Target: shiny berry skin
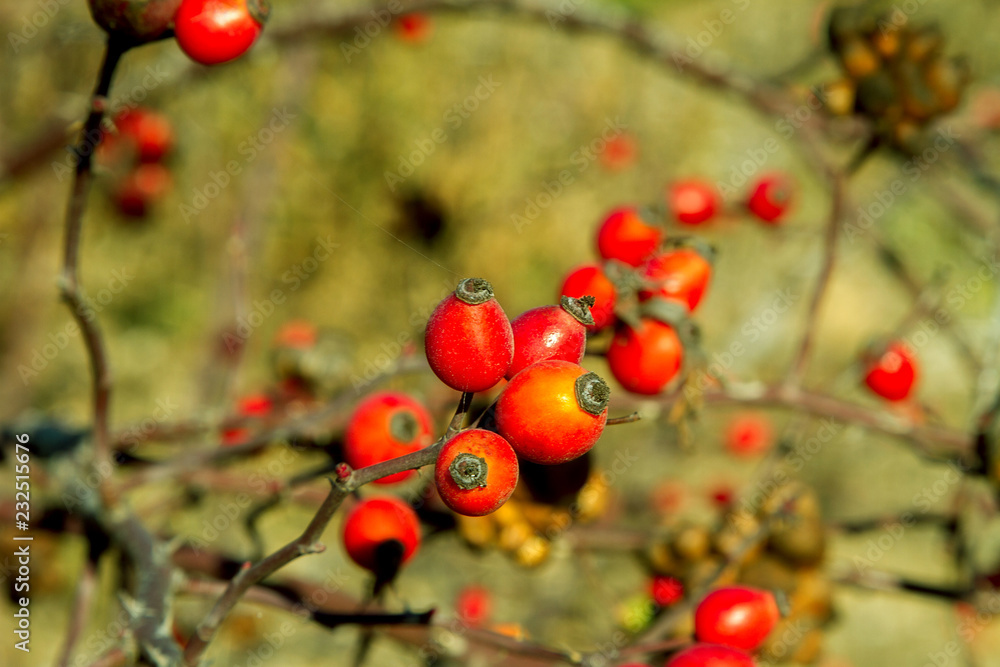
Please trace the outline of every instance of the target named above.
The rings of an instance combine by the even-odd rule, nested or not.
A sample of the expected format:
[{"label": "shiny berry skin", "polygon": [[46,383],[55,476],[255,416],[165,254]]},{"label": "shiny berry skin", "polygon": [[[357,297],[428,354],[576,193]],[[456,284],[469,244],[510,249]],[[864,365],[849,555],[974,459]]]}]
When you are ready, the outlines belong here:
[{"label": "shiny berry skin", "polygon": [[719,207],[717,194],[709,185],[697,180],[679,181],[668,188],[667,197],[668,205],[674,216],[681,224],[697,225],[708,221],[715,215]]},{"label": "shiny berry skin", "polygon": [[650,594],[655,604],[661,607],[666,607],[674,604],[682,599],[684,595],[684,586],[682,582],[674,577],[657,575],[653,577],[650,583]]},{"label": "shiny berry skin", "polygon": [[378,568],[376,549],[383,543],[394,540],[402,544],[402,563],[411,559],[418,549],[421,541],[420,527],[417,515],[409,505],[394,497],[371,497],[360,501],[348,512],[343,525],[343,538],[345,549],[350,558],[360,566],[373,572]]},{"label": "shiny berry skin", "polygon": [[471,585],[463,588],[459,593],[455,602],[456,614],[458,618],[467,628],[483,628],[488,622],[492,613],[493,602],[490,590],[482,586]]},{"label": "shiny berry skin", "polygon": [[182,0],[174,20],[175,33],[179,46],[192,60],[205,65],[213,65],[230,61],[244,54],[259,37],[270,13],[270,8],[267,0]]},{"label": "shiny berry skin", "polygon": [[601,266],[588,264],[573,269],[565,278],[560,294],[567,297],[579,298],[587,295],[594,297],[595,302],[591,309],[591,314],[594,320],[594,326],[587,325],[588,331],[596,331],[611,325],[616,320],[614,310],[617,299],[616,288],[607,276]]},{"label": "shiny berry skin", "polygon": [[910,394],[915,383],[917,375],[917,368],[915,356],[904,343],[892,342],[881,357],[869,363],[868,370],[864,380],[867,386],[876,394],[889,401],[900,401],[906,399]]},{"label": "shiny berry skin", "polygon": [[504,377],[513,359],[514,351],[513,331],[504,311],[494,297],[492,287],[488,281],[476,278],[462,280],[453,294],[438,303],[428,321],[425,337],[425,350],[430,367],[438,378],[449,387],[464,392],[476,392],[490,389]]},{"label": "shiny berry skin", "polygon": [[[357,406],[350,420],[344,436],[343,454],[347,463],[355,469],[361,468],[395,458],[413,452],[430,444],[433,425],[426,408],[407,394],[391,391],[373,393]],[[408,470],[375,480],[375,484],[390,484],[400,482],[413,476],[417,471]]]},{"label": "shiny berry skin", "polygon": [[514,376],[504,388],[496,403],[495,418],[498,432],[508,441],[519,456],[531,462],[549,465],[568,462],[581,456],[592,448],[602,434],[607,418],[608,386],[600,377],[571,362],[559,360],[549,360],[533,364]]},{"label": "shiny berry skin", "polygon": [[526,311],[511,322],[514,338],[514,358],[505,376],[508,380],[522,369],[536,362],[551,359],[560,359],[579,364],[584,355],[586,344],[586,327],[595,324],[589,308],[594,299],[585,297],[578,299],[563,296],[560,305],[543,306]]},{"label": "shiny berry skin", "polygon": [[518,480],[518,462],[515,452],[504,438],[490,431],[479,429],[470,429],[461,432],[444,444],[435,465],[434,478],[440,497],[451,510],[466,516],[482,516],[492,513],[505,503],[513,492]]},{"label": "shiny berry skin", "polygon": [[606,217],[597,232],[597,246],[599,255],[605,259],[615,259],[634,267],[641,265],[646,259],[656,251],[663,239],[663,231],[643,221],[636,208],[631,207],[623,207],[614,210]]},{"label": "shiny berry skin", "polygon": [[704,597],[695,610],[695,634],[698,641],[718,644],[752,652],[761,645],[780,619],[780,614],[774,595],[768,591],[746,586],[730,586],[716,589]]},{"label": "shiny berry skin", "polygon": [[612,374],[625,389],[636,394],[650,395],[659,394],[678,373],[681,367],[684,353],[681,340],[671,325],[650,318],[641,318],[638,328],[623,324],[617,329],[607,352],[607,360]]},{"label": "shiny berry skin", "polygon": [[696,644],[676,654],[666,662],[665,667],[756,667],[752,657],[743,651],[723,646],[712,644]]},{"label": "shiny berry skin", "polygon": [[118,114],[113,121],[118,131],[118,140],[128,142],[134,145],[140,161],[146,163],[157,162],[163,159],[172,149],[174,142],[174,135],[172,125],[167,117],[152,110],[140,108],[126,110]]},{"label": "shiny berry skin", "polygon": [[753,413],[745,413],[736,416],[729,423],[726,429],[725,442],[727,449],[733,454],[739,456],[752,456],[763,453],[769,449],[774,439],[774,434],[770,423],[766,417]]},{"label": "shiny berry skin", "polygon": [[640,302],[657,296],[683,303],[691,313],[697,308],[704,295],[711,277],[712,269],[711,263],[696,250],[689,248],[681,248],[654,255],[645,262],[639,272],[643,284],[649,286],[639,291]]},{"label": "shiny berry skin", "polygon": [[791,180],[783,174],[775,173],[762,176],[752,187],[751,193],[746,203],[748,210],[763,222],[774,224],[778,224],[791,205],[794,192],[794,186]]}]

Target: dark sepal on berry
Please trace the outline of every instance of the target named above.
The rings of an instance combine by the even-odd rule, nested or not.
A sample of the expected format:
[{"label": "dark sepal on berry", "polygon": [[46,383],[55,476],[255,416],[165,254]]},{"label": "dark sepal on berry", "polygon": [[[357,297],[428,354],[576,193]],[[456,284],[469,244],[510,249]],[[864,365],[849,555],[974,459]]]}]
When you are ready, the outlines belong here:
[{"label": "dark sepal on berry", "polygon": [[479,278],[468,278],[461,281],[455,289],[455,296],[461,301],[470,305],[479,305],[488,301],[494,297],[492,286],[487,280]]},{"label": "dark sepal on berry", "polygon": [[606,382],[595,373],[589,372],[578,377],[575,383],[575,394],[578,404],[582,409],[590,414],[598,416],[606,409],[610,396],[610,389]]},{"label": "dark sepal on berry", "polygon": [[595,322],[591,313],[591,309],[597,301],[593,296],[588,295],[577,298],[562,296],[560,300],[561,307],[583,325],[588,326],[594,326]]},{"label": "dark sepal on berry", "polygon": [[452,479],[461,489],[468,490],[487,486],[488,470],[487,462],[482,458],[467,452],[462,452],[455,457],[448,468]]}]

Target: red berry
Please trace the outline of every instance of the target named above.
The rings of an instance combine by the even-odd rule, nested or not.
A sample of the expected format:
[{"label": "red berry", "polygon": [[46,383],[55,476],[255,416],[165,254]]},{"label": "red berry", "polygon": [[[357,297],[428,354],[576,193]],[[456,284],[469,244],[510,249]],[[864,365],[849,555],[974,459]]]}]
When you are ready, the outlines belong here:
[{"label": "red berry", "polygon": [[697,251],[691,248],[682,248],[655,255],[647,260],[640,270],[639,275],[644,284],[649,286],[639,291],[640,302],[656,296],[680,302],[693,312],[701,301],[711,277],[712,267],[710,261]]},{"label": "red berry", "polygon": [[179,46],[191,59],[205,65],[219,64],[235,59],[247,51],[261,34],[270,12],[270,7],[267,0],[182,0],[174,20],[174,29]]},{"label": "red berry", "polygon": [[727,426],[725,440],[728,450],[735,455],[744,456],[753,456],[764,452],[770,448],[774,436],[772,427],[766,417],[753,413],[744,413],[733,418]]},{"label": "red berry", "polygon": [[789,208],[793,197],[794,186],[791,180],[783,174],[775,173],[762,176],[755,184],[747,201],[747,207],[751,213],[763,221],[768,223],[777,224]]},{"label": "red berry", "polygon": [[565,296],[577,298],[590,295],[596,300],[591,309],[591,314],[594,320],[594,326],[587,325],[588,330],[593,331],[600,330],[612,324],[615,320],[614,308],[617,300],[615,287],[602,268],[597,265],[583,265],[572,270],[565,279],[560,294]]},{"label": "red berry", "polygon": [[890,401],[900,401],[906,399],[910,394],[917,376],[917,365],[914,355],[905,343],[892,342],[879,359],[870,361],[865,379],[867,386],[876,394]]},{"label": "red berry", "polygon": [[377,550],[379,546],[392,540],[398,541],[402,548],[402,563],[408,561],[415,553],[419,547],[421,539],[419,522],[416,514],[410,506],[395,497],[372,497],[358,502],[346,516],[343,527],[343,538],[346,551],[350,558],[361,567],[376,573],[378,567]]},{"label": "red berry", "polygon": [[684,595],[684,586],[681,581],[673,577],[657,575],[653,577],[650,583],[650,594],[656,604],[661,607],[666,607],[674,604],[682,599]]},{"label": "red berry", "polygon": [[123,215],[133,218],[141,218],[147,215],[151,206],[163,198],[172,187],[172,181],[169,171],[161,165],[155,164],[142,164],[130,171],[116,187],[113,195],[115,204],[118,209]]},{"label": "red berry", "polygon": [[[252,394],[242,398],[237,402],[236,414],[240,417],[259,419],[270,415],[274,407],[272,399],[265,394]],[[222,445],[227,446],[235,446],[246,442],[252,433],[248,427],[234,427],[225,429],[222,434]]]},{"label": "red berry", "polygon": [[315,345],[318,337],[317,327],[314,324],[306,320],[290,320],[282,325],[275,335],[273,343],[275,347],[284,347],[298,349],[309,349]]},{"label": "red berry", "polygon": [[513,330],[504,312],[494,297],[492,287],[488,281],[476,278],[462,280],[453,294],[441,301],[430,316],[426,329],[425,342],[426,354],[431,368],[443,383],[456,390],[466,392],[477,392],[489,389],[503,378],[510,366],[514,352]]},{"label": "red berry", "polygon": [[438,493],[446,505],[455,512],[468,516],[482,516],[492,513],[505,503],[513,492],[518,480],[518,463],[516,455],[509,443],[496,433],[480,429],[469,429],[460,433],[444,444],[436,462],[434,475]]},{"label": "red berry", "polygon": [[563,296],[559,306],[552,305],[535,308],[522,313],[511,322],[514,338],[514,358],[505,376],[508,380],[522,369],[536,362],[551,359],[558,359],[578,363],[583,359],[586,345],[586,327],[595,324],[589,307],[594,297],[577,299]]},{"label": "red berry", "polygon": [[574,460],[590,450],[600,437],[607,418],[608,386],[600,377],[574,363],[560,360],[541,361],[526,368],[512,378],[504,388],[496,404],[495,418],[498,431],[522,458],[535,463],[556,464]]},{"label": "red berry", "polygon": [[115,117],[114,123],[118,130],[118,139],[132,143],[135,148],[141,162],[156,162],[162,160],[172,148],[174,143],[174,135],[172,125],[167,117],[152,110],[141,108],[124,110]]},{"label": "red berry", "polygon": [[412,43],[420,43],[426,41],[429,37],[432,31],[433,26],[430,17],[421,13],[409,13],[399,17],[395,23],[396,31],[399,38],[404,41]]},{"label": "red berry", "polygon": [[466,627],[475,628],[484,627],[490,619],[492,611],[492,595],[489,589],[482,586],[471,585],[463,588],[458,595],[455,602],[456,614],[459,619]]},{"label": "red berry", "polygon": [[[426,408],[405,393],[386,391],[372,394],[357,406],[351,418],[345,433],[343,452],[346,462],[355,469],[372,465],[410,453],[428,445],[431,441],[432,423]],[[390,475],[377,480],[375,484],[392,484],[409,478],[415,474],[414,469]]]},{"label": "red berry", "polygon": [[636,209],[632,207],[624,207],[613,210],[604,220],[597,232],[597,245],[600,256],[605,259],[616,259],[634,267],[638,266],[658,248],[663,239],[663,231],[643,221]]},{"label": "red berry", "polygon": [[634,164],[638,150],[635,140],[629,135],[623,133],[608,140],[606,144],[605,149],[601,154],[601,161],[605,168],[612,171],[617,171],[628,167]]},{"label": "red berry", "polygon": [[715,215],[719,205],[716,193],[709,185],[696,180],[675,182],[668,190],[667,198],[669,207],[678,221],[685,224],[696,225],[706,222]]},{"label": "red berry", "polygon": [[612,374],[625,389],[633,393],[648,395],[658,394],[677,375],[683,361],[683,347],[680,339],[671,325],[650,318],[642,318],[637,329],[624,324],[616,330],[607,354],[607,360]]},{"label": "red berry", "polygon": [[665,667],[754,667],[754,661],[750,655],[742,651],[724,646],[709,644],[697,644],[678,653],[668,660]]},{"label": "red berry", "polygon": [[695,634],[698,641],[719,644],[751,652],[760,646],[780,619],[780,613],[773,594],[767,591],[747,586],[732,586],[717,589],[709,593],[700,603],[695,612]]}]

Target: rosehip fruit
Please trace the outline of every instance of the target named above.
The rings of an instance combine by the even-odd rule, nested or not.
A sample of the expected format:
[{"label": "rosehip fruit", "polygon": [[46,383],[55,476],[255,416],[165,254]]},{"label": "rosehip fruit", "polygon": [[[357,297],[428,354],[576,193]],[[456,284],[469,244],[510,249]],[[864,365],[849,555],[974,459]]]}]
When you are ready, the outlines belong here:
[{"label": "rosehip fruit", "polygon": [[509,443],[496,433],[480,429],[471,429],[461,432],[444,444],[436,461],[434,475],[438,493],[446,505],[455,512],[467,516],[482,516],[492,513],[505,503],[514,491],[518,478],[518,463],[516,455]]},{"label": "rosehip fruit", "polygon": [[723,646],[711,644],[697,644],[678,653],[668,660],[665,667],[755,667],[752,657],[743,651]]},{"label": "rosehip fruit", "polygon": [[915,357],[906,344],[899,342],[892,342],[882,356],[870,362],[865,379],[867,386],[876,394],[890,401],[900,401],[906,399],[910,394],[915,383],[917,375],[917,366]]},{"label": "rosehip fruit", "polygon": [[316,327],[313,323],[306,320],[291,320],[284,323],[279,329],[275,335],[273,342],[275,347],[284,347],[298,349],[307,349],[312,347],[316,344],[318,336],[318,332]]},{"label": "rosehip fruit", "polygon": [[684,595],[684,586],[682,582],[674,577],[657,575],[653,577],[650,583],[650,594],[655,604],[661,607],[666,607],[674,604],[682,599]]},{"label": "rosehip fruit", "polygon": [[[399,392],[386,391],[373,393],[356,407],[345,433],[343,451],[346,462],[355,469],[372,465],[410,453],[430,444],[433,425],[430,416],[421,404],[406,394]],[[375,480],[375,484],[390,484],[400,482],[413,476],[416,471],[408,470]]]},{"label": "rosehip fruit", "polygon": [[109,34],[124,36],[139,42],[145,42],[155,39],[166,31],[174,17],[181,0],[88,0],[89,9],[95,22]]},{"label": "rosehip fruit", "polygon": [[635,162],[638,150],[634,139],[629,135],[623,133],[608,140],[606,144],[605,149],[601,154],[601,160],[604,167],[609,170],[616,171],[629,167]]},{"label": "rosehip fruit", "polygon": [[709,220],[715,215],[719,205],[718,198],[715,191],[708,185],[698,180],[688,180],[675,183],[668,190],[667,199],[668,205],[674,216],[680,223],[692,225],[701,224]]},{"label": "rosehip fruit", "polygon": [[174,142],[174,135],[172,125],[167,117],[152,110],[142,108],[126,109],[115,116],[114,123],[118,131],[118,138],[132,143],[135,147],[140,161],[148,163],[161,161],[172,149]]},{"label": "rosehip fruit", "polygon": [[456,390],[466,392],[484,391],[496,385],[506,374],[514,356],[514,343],[511,325],[498,302],[488,281],[476,278],[462,280],[455,291],[436,306],[428,321],[425,337],[425,350],[430,367],[443,383]]},{"label": "rosehip fruit", "polygon": [[205,65],[213,65],[230,61],[244,54],[259,37],[271,11],[267,0],[182,0],[174,19],[175,34],[180,47],[192,60]]},{"label": "rosehip fruit", "polygon": [[[241,398],[237,404],[236,414],[240,417],[258,419],[269,416],[272,412],[274,407],[272,399],[265,394],[253,394]],[[232,427],[224,430],[222,434],[222,445],[227,446],[235,446],[245,442],[250,438],[251,430],[246,427]]]},{"label": "rosehip fruit", "polygon": [[343,540],[347,554],[358,565],[377,574],[383,565],[380,561],[378,549],[387,543],[394,541],[401,546],[401,564],[411,559],[418,549],[421,541],[419,520],[415,512],[409,505],[394,497],[371,497],[358,502],[348,513],[343,524]]},{"label": "rosehip fruit", "polygon": [[747,586],[731,586],[717,589],[709,593],[699,604],[695,612],[695,634],[698,641],[718,644],[752,652],[761,645],[781,618],[775,598],[771,592]]},{"label": "rosehip fruit", "polygon": [[647,287],[639,291],[640,302],[657,296],[683,303],[690,312],[694,311],[702,300],[711,276],[712,266],[709,260],[694,248],[680,248],[655,255],[649,258],[639,271],[640,278]]},{"label": "rosehip fruit", "polygon": [[428,15],[420,13],[410,13],[400,16],[395,23],[396,31],[399,38],[404,41],[412,43],[420,43],[426,41],[429,37],[432,31],[432,22]]},{"label": "rosehip fruit", "polygon": [[586,326],[594,326],[594,320],[590,313],[590,306],[593,302],[593,297],[574,298],[562,296],[559,305],[544,306],[525,311],[511,322],[514,338],[514,358],[505,376],[508,380],[522,369],[536,362],[551,359],[558,359],[578,363],[583,359],[586,345]]},{"label": "rosehip fruit", "polygon": [[646,223],[640,216],[638,210],[632,207],[623,207],[614,210],[606,217],[597,232],[597,247],[601,258],[619,260],[630,266],[637,267],[659,247],[664,235],[662,230]]},{"label": "rosehip fruit", "polygon": [[475,628],[480,628],[485,626],[491,616],[493,603],[491,591],[483,586],[471,585],[463,588],[458,595],[455,602],[456,614],[459,619],[466,627]]},{"label": "rosehip fruit", "polygon": [[114,202],[120,213],[130,218],[141,218],[146,216],[151,206],[164,197],[172,186],[172,181],[169,171],[161,165],[155,164],[142,164],[128,173],[116,187],[113,194]]},{"label": "rosehip fruit", "polygon": [[762,176],[755,184],[746,203],[748,210],[765,223],[777,224],[791,206],[794,190],[794,186],[791,180],[783,174],[775,173]]},{"label": "rosehip fruit", "polygon": [[770,423],[764,416],[753,413],[746,413],[737,416],[731,420],[726,430],[725,441],[727,449],[733,454],[741,456],[752,456],[762,453],[771,447],[774,435]]},{"label": "rosehip fruit", "polygon": [[574,460],[590,450],[602,434],[607,418],[607,407],[610,391],[606,383],[594,373],[587,371],[577,364],[560,360],[549,360],[533,364],[514,376],[504,388],[497,401],[495,415],[497,430],[521,457],[531,462],[551,465]]},{"label": "rosehip fruit", "polygon": [[591,306],[591,313],[595,324],[586,326],[588,330],[595,331],[605,328],[615,321],[614,310],[617,298],[616,289],[614,285],[599,265],[583,265],[572,270],[566,277],[560,292],[561,295],[576,298],[590,295],[595,299],[595,303]]},{"label": "rosehip fruit", "polygon": [[633,393],[648,395],[658,394],[679,373],[683,358],[683,344],[672,326],[658,320],[643,317],[637,329],[625,324],[618,326],[607,353],[607,360],[612,374],[625,389]]}]

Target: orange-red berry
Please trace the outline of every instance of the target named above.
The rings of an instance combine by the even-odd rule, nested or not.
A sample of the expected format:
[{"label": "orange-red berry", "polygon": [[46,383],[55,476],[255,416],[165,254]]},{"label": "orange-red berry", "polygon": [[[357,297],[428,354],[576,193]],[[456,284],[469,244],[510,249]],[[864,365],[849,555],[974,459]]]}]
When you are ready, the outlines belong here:
[{"label": "orange-red berry", "polygon": [[471,429],[461,432],[444,444],[436,462],[434,475],[438,493],[446,505],[455,512],[468,516],[482,516],[492,513],[505,503],[515,489],[518,478],[518,462],[515,452],[504,438],[493,432],[480,429]]},{"label": "orange-red berry", "polygon": [[747,586],[730,586],[713,590],[700,602],[695,612],[695,634],[698,641],[718,644],[751,652],[760,646],[780,619],[780,612],[772,592]]},{"label": "orange-red berry", "polygon": [[587,264],[571,270],[564,280],[560,293],[561,295],[576,298],[591,296],[595,299],[595,303],[591,306],[591,314],[595,324],[587,326],[588,330],[593,331],[600,330],[615,322],[615,316],[614,311],[617,299],[616,288],[600,265]]},{"label": "orange-red berry", "polygon": [[658,320],[643,317],[636,329],[623,323],[616,331],[607,353],[607,360],[612,374],[625,389],[633,393],[651,395],[660,393],[673,378],[677,376],[683,362],[683,344],[672,326]]},{"label": "orange-red berry", "polygon": [[597,233],[597,246],[600,256],[605,259],[615,259],[634,267],[641,265],[646,259],[656,251],[663,239],[663,231],[645,222],[635,207],[623,207],[614,210],[606,216]]},{"label": "orange-red berry", "polygon": [[347,514],[343,527],[343,541],[348,556],[361,567],[377,573],[382,565],[379,561],[379,548],[392,540],[398,542],[401,548],[401,564],[411,559],[418,549],[421,541],[419,518],[410,506],[395,497],[371,497],[358,502]]},{"label": "orange-red berry", "polygon": [[692,225],[701,224],[711,219],[716,213],[719,207],[718,197],[714,189],[708,184],[695,180],[688,180],[675,183],[667,189],[667,203],[674,216],[680,223]]},{"label": "orange-red berry", "polygon": [[876,394],[890,401],[901,401],[907,398],[910,394],[917,378],[917,364],[914,354],[905,343],[892,342],[881,356],[869,364],[865,379],[867,386]]},{"label": "orange-red berry", "polygon": [[525,311],[511,322],[514,338],[514,357],[505,377],[509,379],[522,369],[536,362],[551,359],[560,359],[578,364],[584,356],[586,344],[586,327],[595,324],[590,312],[590,306],[594,301],[593,297],[573,298],[562,296],[559,305],[544,306]]},{"label": "orange-red berry", "polygon": [[[431,443],[432,425],[431,418],[425,407],[407,394],[393,391],[385,391],[372,394],[357,406],[350,420],[345,433],[343,451],[346,462],[356,469],[372,465],[410,453],[426,446]],[[416,471],[408,470],[377,479],[375,484],[390,484],[403,481],[413,476]]]},{"label": "orange-red berry", "polygon": [[512,378],[505,387],[497,401],[495,414],[497,429],[521,457],[535,463],[556,464],[573,460],[590,450],[602,434],[607,418],[608,386],[600,377],[574,363],[560,360],[541,361],[526,368]]}]

